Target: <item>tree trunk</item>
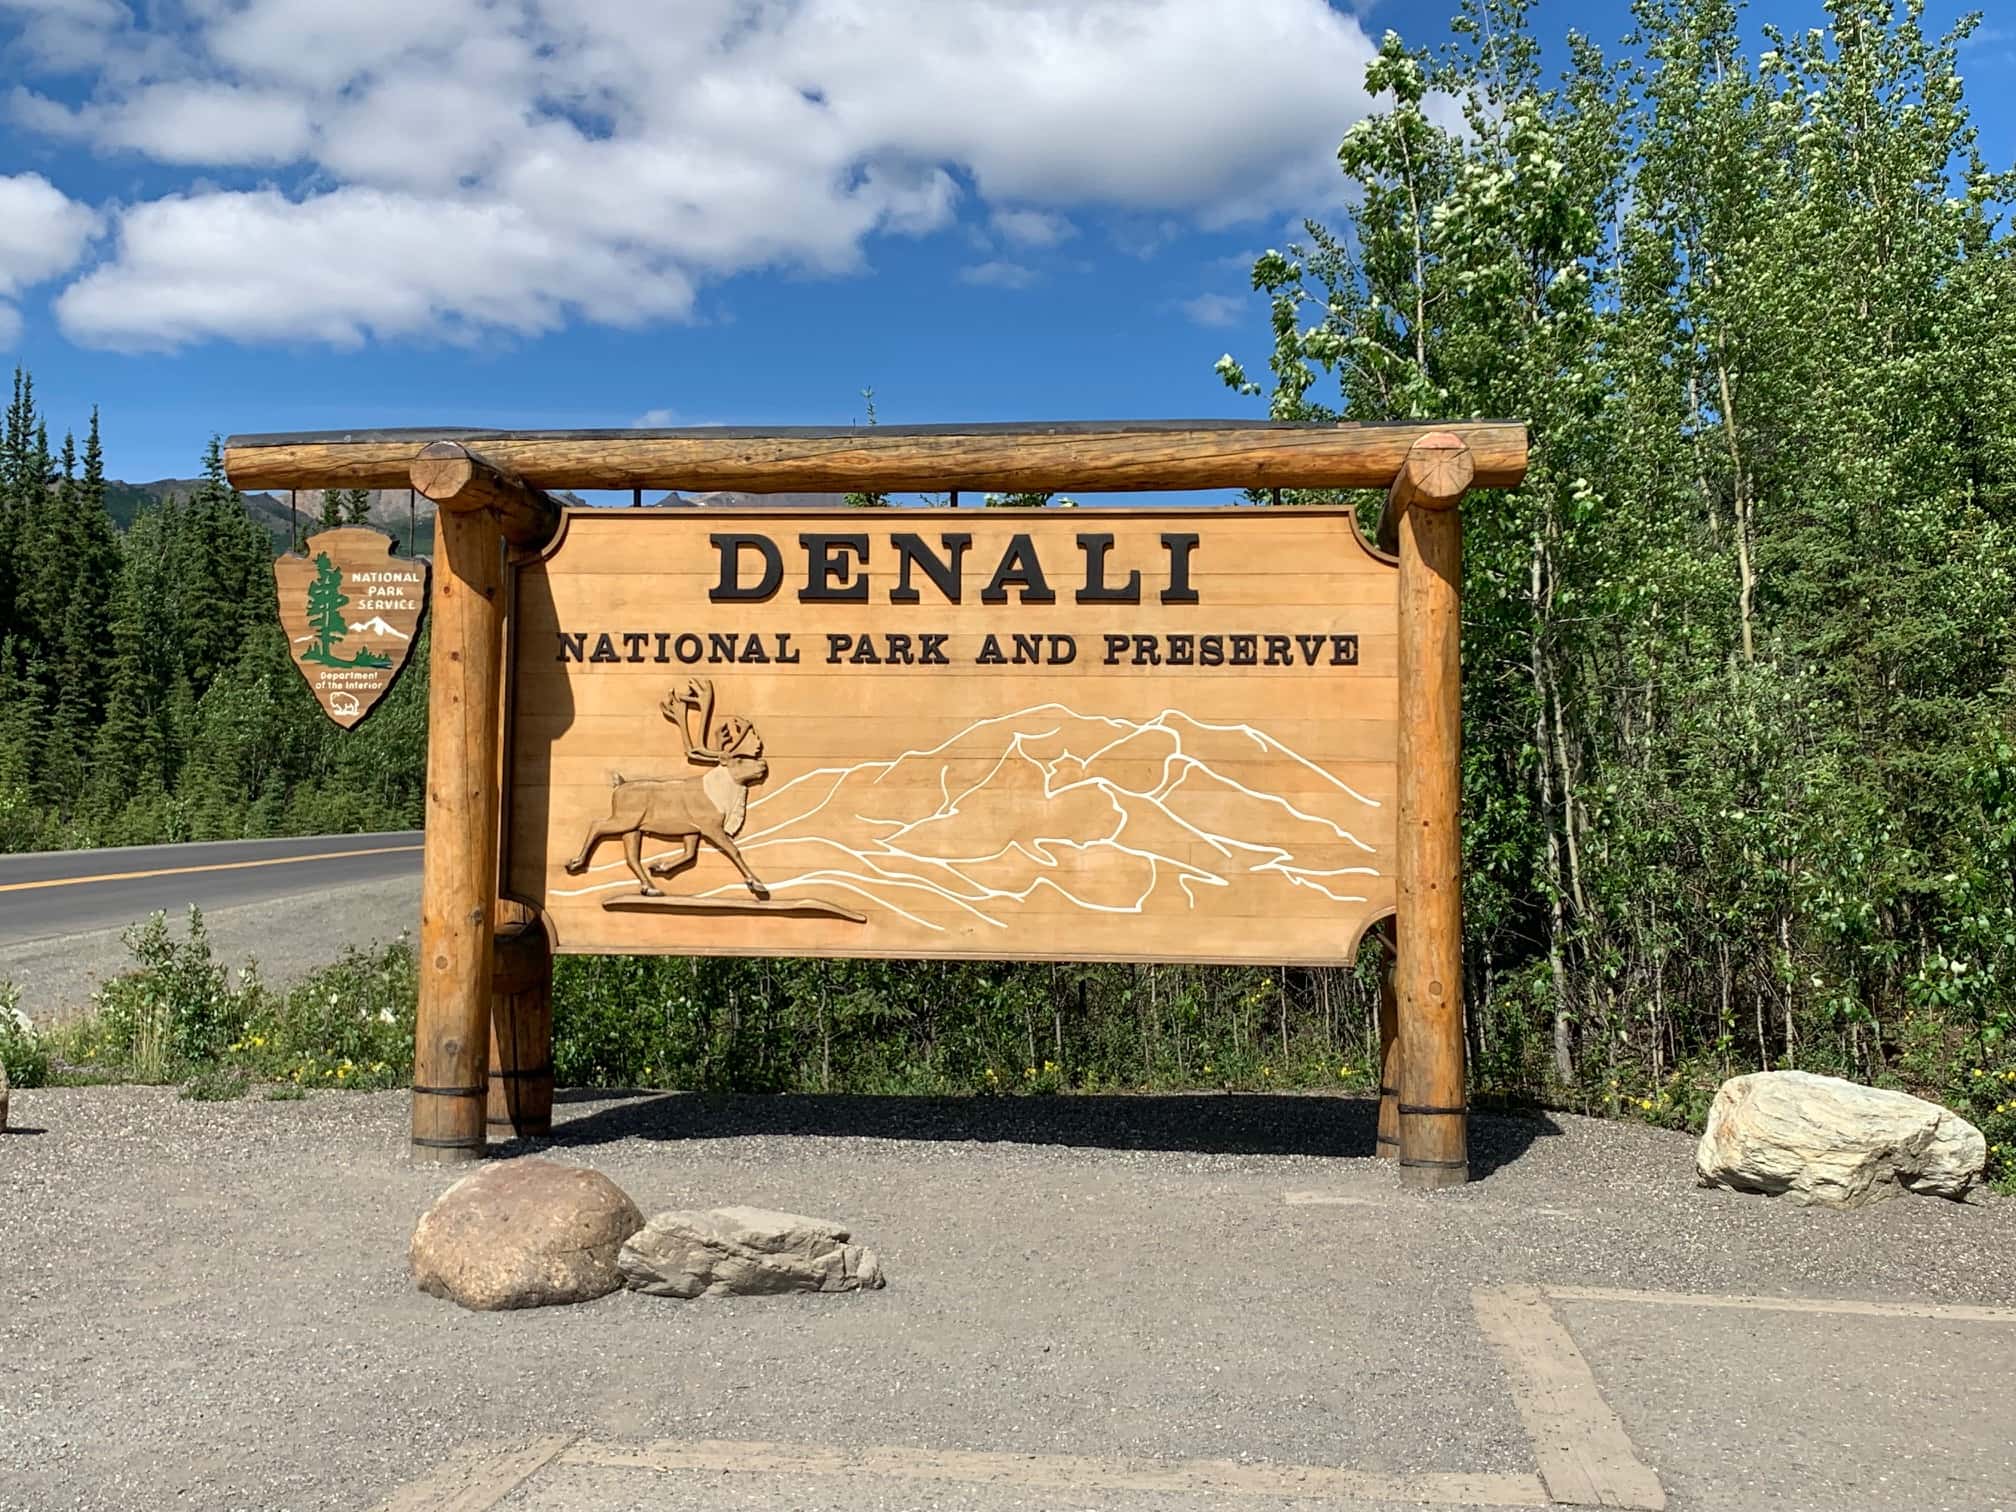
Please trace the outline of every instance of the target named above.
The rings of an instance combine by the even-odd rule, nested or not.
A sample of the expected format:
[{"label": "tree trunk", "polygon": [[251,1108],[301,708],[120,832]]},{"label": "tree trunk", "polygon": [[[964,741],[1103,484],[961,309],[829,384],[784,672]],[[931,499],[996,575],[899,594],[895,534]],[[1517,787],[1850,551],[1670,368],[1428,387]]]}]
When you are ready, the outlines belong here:
[{"label": "tree trunk", "polygon": [[1753,514],[1749,480],[1744,470],[1731,388],[1726,365],[1718,350],[1716,367],[1723,414],[1723,428],[1732,464],[1735,519],[1735,537],[1739,574],[1739,617],[1742,658],[1747,665],[1755,661],[1753,609],[1756,582],[1751,553]]},{"label": "tree trunk", "polygon": [[1540,525],[1536,520],[1532,541],[1530,592],[1535,621],[1529,663],[1537,704],[1534,745],[1540,786],[1540,810],[1547,828],[1546,858],[1550,913],[1548,955],[1554,995],[1553,1042],[1555,1073],[1563,1085],[1573,1085],[1575,1076],[1566,969],[1561,945],[1565,934],[1561,842],[1554,825],[1554,787],[1551,769],[1553,743],[1549,737],[1549,707],[1542,661],[1541,630],[1543,623],[1543,543]]}]

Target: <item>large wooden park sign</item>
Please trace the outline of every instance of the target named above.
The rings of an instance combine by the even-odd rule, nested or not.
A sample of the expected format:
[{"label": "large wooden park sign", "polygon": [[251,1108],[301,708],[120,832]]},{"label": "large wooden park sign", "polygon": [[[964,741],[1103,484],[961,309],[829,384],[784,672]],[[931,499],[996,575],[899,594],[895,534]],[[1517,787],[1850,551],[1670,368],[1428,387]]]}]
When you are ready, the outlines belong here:
[{"label": "large wooden park sign", "polygon": [[[1525,471],[1526,433],[1516,424],[1348,426],[1178,423],[804,431],[410,432],[232,438],[226,466],[241,487],[412,487],[437,502],[414,1154],[463,1159],[484,1149],[486,1101],[523,1131],[549,1114],[514,1095],[551,1064],[546,1003],[552,951],[1333,964],[1352,959],[1371,925],[1394,919],[1379,1138],[1417,1184],[1460,1182],[1467,1175],[1458,815],[1460,498],[1469,487],[1514,485]],[[1386,489],[1379,546],[1365,542],[1347,509],[844,510],[831,512],[560,508],[545,489],[932,490],[1143,490],[1223,486]],[[393,648],[336,646],[327,634],[346,565],[387,603],[426,579],[367,533],[342,531],[281,562],[283,612],[300,621],[318,693],[382,690]],[[373,620],[410,639],[413,616]]]}]

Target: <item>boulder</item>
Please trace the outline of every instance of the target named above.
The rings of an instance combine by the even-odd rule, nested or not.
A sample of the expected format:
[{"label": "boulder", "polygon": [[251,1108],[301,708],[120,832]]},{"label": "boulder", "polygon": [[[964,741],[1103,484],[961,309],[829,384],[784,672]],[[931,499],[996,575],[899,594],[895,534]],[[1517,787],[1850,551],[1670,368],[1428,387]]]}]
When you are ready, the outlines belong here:
[{"label": "boulder", "polygon": [[849,1230],[824,1220],[738,1205],[706,1211],[673,1211],[657,1214],[623,1245],[618,1263],[630,1288],[653,1295],[692,1298],[705,1295],[772,1294],[793,1291],[840,1292],[883,1287],[881,1264],[872,1250],[849,1242]]},{"label": "boulder", "polygon": [[580,1302],[603,1296],[623,1286],[616,1258],[625,1241],[642,1226],[642,1214],[632,1200],[598,1171],[522,1156],[489,1164],[450,1187],[418,1221],[409,1250],[412,1272],[420,1289],[473,1309],[496,1310]]},{"label": "boulder", "polygon": [[1909,1191],[1961,1198],[1983,1173],[1987,1148],[1981,1131],[1943,1107],[1909,1095],[1800,1071],[1773,1071],[1731,1078],[1719,1088],[1697,1151],[1697,1170],[1703,1184],[1789,1197],[1794,1203],[1849,1208]]}]

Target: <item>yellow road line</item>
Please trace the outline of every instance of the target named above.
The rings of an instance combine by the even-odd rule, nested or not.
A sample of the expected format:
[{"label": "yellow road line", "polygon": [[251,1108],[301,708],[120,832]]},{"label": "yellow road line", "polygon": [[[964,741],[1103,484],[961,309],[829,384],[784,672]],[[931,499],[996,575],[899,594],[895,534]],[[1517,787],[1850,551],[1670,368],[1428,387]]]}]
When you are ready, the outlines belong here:
[{"label": "yellow road line", "polygon": [[210,872],[419,851],[422,845],[410,844],[325,853],[137,871],[4,884],[0,884],[0,893],[87,884],[183,875]]}]

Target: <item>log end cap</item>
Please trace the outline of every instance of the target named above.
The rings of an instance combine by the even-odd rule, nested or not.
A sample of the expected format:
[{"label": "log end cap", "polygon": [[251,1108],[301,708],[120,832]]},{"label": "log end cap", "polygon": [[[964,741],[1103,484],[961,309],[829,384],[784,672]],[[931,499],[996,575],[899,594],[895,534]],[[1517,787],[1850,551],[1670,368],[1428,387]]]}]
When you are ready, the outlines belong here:
[{"label": "log end cap", "polygon": [[477,461],[464,445],[451,441],[438,441],[428,445],[414,458],[410,468],[411,485],[416,491],[442,506],[455,507],[462,494],[472,486],[477,474]]},{"label": "log end cap", "polygon": [[1412,502],[1428,508],[1447,508],[1453,506],[1474,483],[1476,472],[1475,457],[1464,440],[1452,432],[1438,431],[1421,437],[1411,446],[1394,488]]}]

